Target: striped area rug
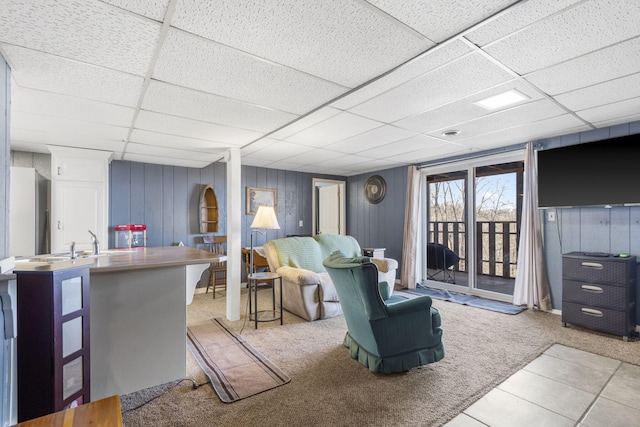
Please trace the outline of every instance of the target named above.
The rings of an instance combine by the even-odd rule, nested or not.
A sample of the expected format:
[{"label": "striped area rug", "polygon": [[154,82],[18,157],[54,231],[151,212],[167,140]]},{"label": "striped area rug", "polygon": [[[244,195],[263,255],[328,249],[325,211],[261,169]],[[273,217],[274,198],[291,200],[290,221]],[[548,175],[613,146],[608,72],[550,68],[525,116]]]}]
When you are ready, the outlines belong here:
[{"label": "striped area rug", "polygon": [[220,317],[190,325],[187,329],[187,346],[200,366],[211,382],[212,386],[223,402],[230,403],[285,384],[291,380],[286,374],[256,350],[240,336],[226,327]]}]

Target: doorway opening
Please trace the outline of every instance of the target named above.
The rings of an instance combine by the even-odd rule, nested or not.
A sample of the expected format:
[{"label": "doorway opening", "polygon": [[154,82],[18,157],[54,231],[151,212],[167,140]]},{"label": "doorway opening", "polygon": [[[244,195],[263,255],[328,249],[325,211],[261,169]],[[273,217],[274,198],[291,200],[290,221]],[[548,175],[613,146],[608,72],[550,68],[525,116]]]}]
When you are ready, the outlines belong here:
[{"label": "doorway opening", "polygon": [[312,221],[312,228],[313,234],[346,234],[346,196],[345,191],[346,185],[346,181],[313,178],[313,187],[312,208],[313,212]]}]

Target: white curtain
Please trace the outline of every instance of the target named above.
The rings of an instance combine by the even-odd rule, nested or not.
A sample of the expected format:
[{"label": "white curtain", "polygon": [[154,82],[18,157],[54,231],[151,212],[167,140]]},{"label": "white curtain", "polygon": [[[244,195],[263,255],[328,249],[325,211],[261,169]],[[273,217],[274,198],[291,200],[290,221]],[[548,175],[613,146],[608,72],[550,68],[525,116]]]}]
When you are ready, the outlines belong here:
[{"label": "white curtain", "polygon": [[420,178],[421,174],[416,166],[409,166],[408,171],[404,228],[401,270],[401,286],[410,289],[415,289],[417,281],[416,278],[417,263],[419,258],[418,254],[422,252],[418,250],[420,223]]},{"label": "white curtain", "polygon": [[532,142],[527,144],[525,152],[523,208],[517,264],[517,269],[513,299],[513,305],[525,305],[529,308],[536,307],[541,310],[551,310],[552,308],[548,277],[544,256],[540,216],[537,208],[538,202],[537,179],[535,156]]}]

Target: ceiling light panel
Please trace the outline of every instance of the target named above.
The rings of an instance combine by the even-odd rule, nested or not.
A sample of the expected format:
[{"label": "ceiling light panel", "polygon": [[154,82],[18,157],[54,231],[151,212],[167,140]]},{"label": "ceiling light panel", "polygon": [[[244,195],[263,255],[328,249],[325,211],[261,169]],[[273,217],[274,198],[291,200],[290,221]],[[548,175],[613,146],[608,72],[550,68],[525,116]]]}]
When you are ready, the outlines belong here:
[{"label": "ceiling light panel", "polygon": [[471,54],[457,60],[445,66],[423,75],[356,107],[351,110],[355,113],[381,121],[392,122],[408,117],[470,95],[513,79],[513,76],[479,54]]},{"label": "ceiling light panel", "polygon": [[12,68],[21,71],[12,75],[19,87],[24,87],[95,100],[132,107],[136,107],[143,82],[143,78],[116,71],[68,60],[57,56],[45,54],[31,50],[8,45],[0,45]]},{"label": "ceiling light panel", "polygon": [[202,151],[223,149],[229,147],[229,144],[226,144],[214,141],[191,138],[168,134],[149,131],[138,129],[134,129],[131,133],[129,140],[147,145],[153,145],[161,147],[182,148],[197,151]]},{"label": "ceiling light panel", "polygon": [[585,54],[634,37],[638,34],[638,17],[640,13],[640,1],[623,1],[613,2],[602,0],[585,1],[559,14],[550,17],[484,48],[489,54],[519,74],[526,74]]},{"label": "ceiling light panel", "polygon": [[162,49],[152,77],[156,79],[255,104],[297,114],[303,114],[345,92],[346,88],[287,67],[263,60],[240,51],[176,30],[170,30]]},{"label": "ceiling light panel", "polygon": [[580,2],[581,0],[537,0],[520,2],[494,18],[486,21],[478,26],[473,30],[465,34],[465,37],[477,46],[484,46],[490,43],[520,30],[541,20],[561,10]]},{"label": "ceiling light panel", "polygon": [[572,110],[583,110],[636,97],[640,97],[640,73],[636,73],[628,76],[587,87],[574,91],[559,95],[554,98],[563,105]]},{"label": "ceiling light panel", "polygon": [[331,104],[332,106],[346,110],[377,96],[410,80],[444,65],[472,51],[471,47],[466,43],[455,39],[440,46],[435,47],[424,54],[404,64],[389,74],[385,75],[362,88],[339,99]]},{"label": "ceiling light panel", "polygon": [[632,74],[638,71],[638,59],[640,55],[640,38],[637,38],[618,44],[548,68],[526,75],[526,79],[549,94],[556,95]]},{"label": "ceiling light panel", "polygon": [[413,116],[394,122],[397,126],[423,133],[429,133],[438,130],[454,127],[456,124],[476,119],[490,113],[486,110],[476,105],[475,101],[503,92],[510,89],[516,89],[525,94],[532,100],[542,99],[542,95],[524,82],[518,79],[510,81],[504,84],[496,86],[486,90]]},{"label": "ceiling light panel", "polygon": [[43,1],[5,0],[0,10],[1,41],[20,46],[27,46],[35,50],[71,59],[144,76],[149,68],[151,58],[157,43],[160,29],[160,24],[117,9],[100,2],[67,0]]},{"label": "ceiling light panel", "polygon": [[334,142],[354,136],[372,129],[378,127],[382,126],[382,123],[358,116],[345,112],[343,112],[287,138],[288,141],[301,144],[318,147],[327,145]]},{"label": "ceiling light panel", "polygon": [[170,0],[101,0],[101,1],[146,17],[159,21],[163,20]]},{"label": "ceiling light panel", "polygon": [[513,89],[508,91],[504,92],[476,101],[475,104],[480,106],[488,110],[493,111],[517,104],[522,103],[530,98],[521,92]]},{"label": "ceiling light panel", "polygon": [[402,2],[395,0],[368,0],[368,2],[383,10],[416,30],[435,42],[441,42],[487,18],[512,4],[518,1],[516,0],[441,0]]},{"label": "ceiling light panel", "polygon": [[[431,43],[363,2],[334,0],[301,0],[288,3],[285,8],[280,2],[256,2],[252,0],[223,0],[203,2],[198,0],[184,0],[178,4],[172,22],[173,26],[255,55],[347,87],[354,87],[409,59],[430,47]],[[238,28],[246,29],[238,32]]]},{"label": "ceiling light panel", "polygon": [[153,80],[146,91],[142,105],[143,109],[235,127],[243,128],[260,132],[267,132],[282,126],[295,119],[296,115],[228,98],[218,96]]},{"label": "ceiling light panel", "polygon": [[257,132],[194,120],[145,111],[141,111],[138,116],[135,124],[135,128],[191,138],[207,140],[223,143],[233,146],[243,145],[262,136],[262,134]]},{"label": "ceiling light panel", "polygon": [[12,112],[25,112],[50,116],[59,117],[118,126],[130,126],[132,121],[135,110],[132,108],[86,99],[23,88],[17,88],[11,92],[11,106]]}]

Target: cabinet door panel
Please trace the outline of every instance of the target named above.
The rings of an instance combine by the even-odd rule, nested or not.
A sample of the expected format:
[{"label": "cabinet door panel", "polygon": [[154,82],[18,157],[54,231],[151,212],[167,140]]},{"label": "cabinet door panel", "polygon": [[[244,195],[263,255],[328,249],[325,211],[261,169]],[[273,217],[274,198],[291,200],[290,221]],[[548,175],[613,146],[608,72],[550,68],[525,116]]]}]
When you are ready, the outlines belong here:
[{"label": "cabinet door panel", "polygon": [[76,250],[91,250],[91,240],[88,230],[106,230],[105,220],[106,192],[106,185],[101,183],[64,181],[56,183],[52,201],[54,215],[52,219],[52,252],[68,252],[70,242],[76,241]]}]

